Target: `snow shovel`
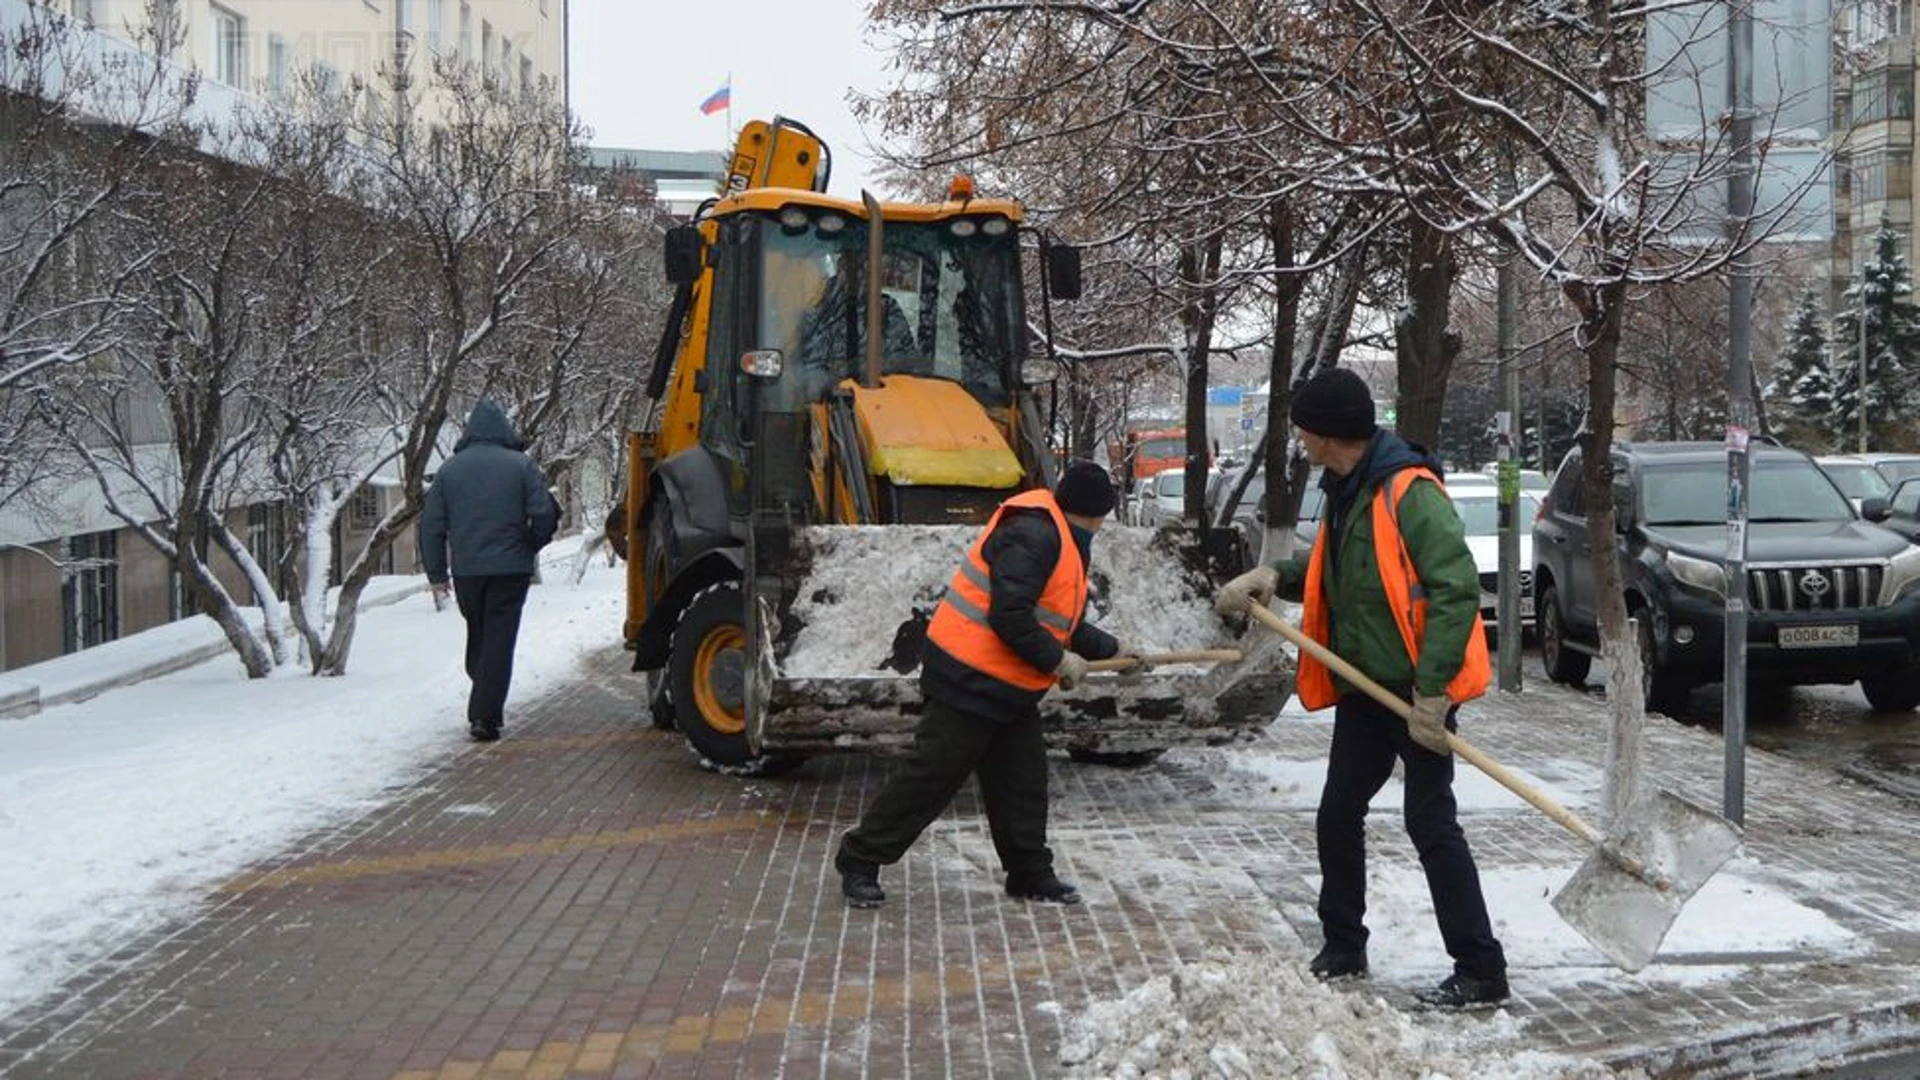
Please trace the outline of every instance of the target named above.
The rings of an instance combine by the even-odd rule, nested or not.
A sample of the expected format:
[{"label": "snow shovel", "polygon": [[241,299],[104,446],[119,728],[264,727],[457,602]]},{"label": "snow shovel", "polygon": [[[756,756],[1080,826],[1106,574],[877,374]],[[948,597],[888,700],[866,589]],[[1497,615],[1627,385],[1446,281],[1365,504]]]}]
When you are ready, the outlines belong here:
[{"label": "snow shovel", "polygon": [[[1740,831],[1725,819],[1673,793],[1661,791],[1631,819],[1620,822],[1613,840],[1456,734],[1448,733],[1451,750],[1596,849],[1552,901],[1562,918],[1624,971],[1636,972],[1648,965],[1683,905],[1740,847]],[[1259,620],[1403,718],[1411,715],[1411,706],[1322,645],[1259,604],[1247,608]]]}]

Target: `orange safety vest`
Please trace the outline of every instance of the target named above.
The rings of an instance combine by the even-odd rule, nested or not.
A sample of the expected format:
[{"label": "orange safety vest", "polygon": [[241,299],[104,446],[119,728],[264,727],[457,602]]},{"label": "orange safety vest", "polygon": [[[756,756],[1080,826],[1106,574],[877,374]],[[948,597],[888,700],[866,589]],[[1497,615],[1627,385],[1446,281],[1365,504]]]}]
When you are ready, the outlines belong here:
[{"label": "orange safety vest", "polygon": [[1039,671],[1003,642],[987,622],[991,601],[990,568],[982,554],[985,542],[1008,508],[1046,509],[1060,534],[1061,554],[1039,598],[1034,614],[1041,625],[1066,647],[1081,618],[1087,599],[1087,574],[1066,519],[1050,492],[1037,488],[1004,500],[972,545],[953,577],[929,624],[928,639],[962,663],[1003,682],[1026,690],[1044,691],[1058,680],[1053,673]]},{"label": "orange safety vest", "polygon": [[[1427,600],[1398,526],[1397,505],[1414,479],[1425,478],[1445,488],[1431,469],[1417,467],[1400,470],[1377,492],[1373,501],[1373,535],[1376,559],[1387,598],[1410,658],[1417,664],[1424,635]],[[1456,704],[1484,694],[1492,678],[1483,622],[1476,606],[1462,667],[1446,688],[1447,697]],[[1322,584],[1328,528],[1324,526],[1318,533],[1311,553],[1304,590],[1303,632],[1324,646],[1330,642],[1330,619]],[[1338,696],[1330,669],[1303,650],[1297,661],[1296,693],[1303,707],[1314,711],[1336,703]]]}]

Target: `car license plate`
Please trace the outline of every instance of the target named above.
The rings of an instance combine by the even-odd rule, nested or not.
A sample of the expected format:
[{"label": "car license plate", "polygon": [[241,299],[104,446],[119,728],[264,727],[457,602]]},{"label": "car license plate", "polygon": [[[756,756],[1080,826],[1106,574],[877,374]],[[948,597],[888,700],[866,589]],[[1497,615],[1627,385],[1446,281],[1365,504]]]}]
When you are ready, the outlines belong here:
[{"label": "car license plate", "polygon": [[1781,648],[1819,648],[1856,646],[1859,642],[1859,626],[1851,624],[1845,625],[1812,625],[1779,627],[1778,632],[1778,641]]}]

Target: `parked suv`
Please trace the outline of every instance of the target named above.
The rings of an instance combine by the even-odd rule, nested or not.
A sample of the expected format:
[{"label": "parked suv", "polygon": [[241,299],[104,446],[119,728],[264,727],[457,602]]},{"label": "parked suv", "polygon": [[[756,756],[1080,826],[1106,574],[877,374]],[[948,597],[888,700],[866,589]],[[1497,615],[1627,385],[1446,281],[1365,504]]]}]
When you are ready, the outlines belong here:
[{"label": "parked suv", "polygon": [[[1751,453],[1748,542],[1749,672],[1754,682],[1780,685],[1859,682],[1876,711],[1907,711],[1920,705],[1920,550],[1890,530],[1860,518],[1844,495],[1807,455],[1786,448],[1755,445]],[[1613,452],[1617,546],[1629,612],[1637,619],[1649,706],[1668,710],[1693,687],[1722,679],[1727,491],[1725,449],[1718,443],[1621,443]],[[1534,526],[1536,625],[1547,672],[1555,681],[1580,683],[1598,650],[1596,576],[1583,505],[1580,451],[1563,461]]]}]

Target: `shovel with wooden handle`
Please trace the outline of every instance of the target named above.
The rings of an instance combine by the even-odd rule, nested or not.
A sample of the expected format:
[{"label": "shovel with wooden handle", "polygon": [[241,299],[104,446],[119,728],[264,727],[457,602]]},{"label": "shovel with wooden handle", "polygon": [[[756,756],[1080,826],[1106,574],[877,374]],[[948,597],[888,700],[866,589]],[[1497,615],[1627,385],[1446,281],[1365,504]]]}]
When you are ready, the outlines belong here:
[{"label": "shovel with wooden handle", "polygon": [[1155,667],[1177,664],[1222,663],[1236,663],[1244,659],[1240,649],[1202,649],[1118,657],[1088,662],[1088,672],[1126,671],[1143,663]]},{"label": "shovel with wooden handle", "polygon": [[[1618,826],[1612,839],[1457,734],[1449,732],[1449,747],[1459,756],[1596,849],[1553,900],[1556,911],[1614,963],[1630,973],[1649,964],[1684,903],[1740,848],[1740,831],[1723,818],[1673,793],[1659,790],[1644,811]],[[1411,715],[1411,705],[1260,604],[1246,607],[1254,617],[1404,719]]]}]

